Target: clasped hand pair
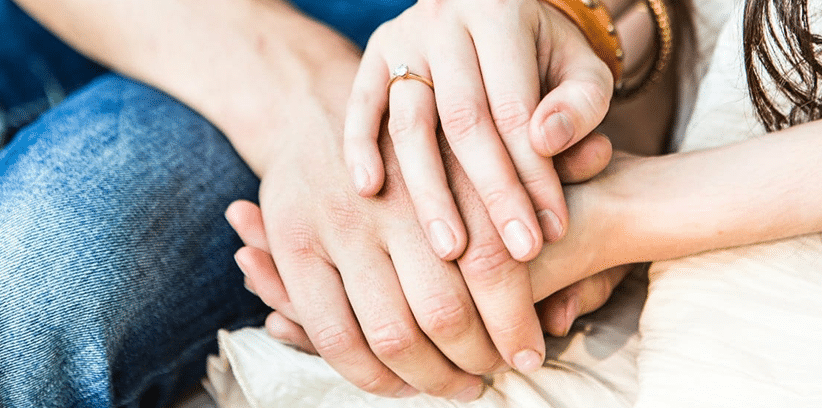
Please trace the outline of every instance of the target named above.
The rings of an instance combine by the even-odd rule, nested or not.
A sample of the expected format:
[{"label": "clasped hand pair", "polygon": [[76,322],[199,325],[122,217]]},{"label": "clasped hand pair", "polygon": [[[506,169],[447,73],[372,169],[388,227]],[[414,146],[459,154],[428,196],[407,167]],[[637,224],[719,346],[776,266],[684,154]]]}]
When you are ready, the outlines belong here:
[{"label": "clasped hand pair", "polygon": [[[608,139],[596,134],[584,138],[606,114],[612,86],[611,73],[593,53],[581,33],[559,12],[536,0],[501,2],[422,1],[379,29],[366,50],[352,89],[346,115],[339,115],[332,104],[318,103],[319,120],[296,142],[279,144],[261,177],[260,208],[243,201],[231,206],[226,215],[246,244],[235,256],[251,287],[274,311],[266,324],[274,335],[322,356],[343,376],[366,391],[388,396],[408,396],[420,392],[468,401],[477,398],[484,388],[480,375],[515,368],[525,372],[540,368],[545,352],[540,322],[551,333],[564,334],[575,316],[598,307],[625,272],[624,267],[589,277],[599,265],[581,244],[604,235],[595,228],[566,228],[568,215],[560,182],[574,183],[589,179],[606,167],[612,151]],[[434,78],[436,96],[423,84],[406,81],[393,85],[387,129],[380,126],[388,101],[384,93],[391,65],[404,61]],[[454,245],[444,249],[429,230],[432,220],[444,220],[453,233]],[[567,202],[570,211],[597,212],[590,197]],[[411,33],[417,41],[399,53],[397,45]],[[528,265],[541,250],[544,232],[550,245]],[[513,221],[520,223],[514,235],[505,227]],[[533,302],[547,298],[537,315]],[[345,116],[344,133],[334,119]],[[438,117],[444,132],[436,135]]]}]

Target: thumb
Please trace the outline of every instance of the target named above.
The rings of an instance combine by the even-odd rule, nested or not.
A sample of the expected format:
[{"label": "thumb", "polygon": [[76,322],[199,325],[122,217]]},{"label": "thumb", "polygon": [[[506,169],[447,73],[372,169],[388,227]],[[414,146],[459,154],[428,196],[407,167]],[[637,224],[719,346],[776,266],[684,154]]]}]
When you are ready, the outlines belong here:
[{"label": "thumb", "polygon": [[593,132],[580,141],[558,155],[554,157],[553,162],[557,173],[561,182],[565,184],[581,183],[590,179],[602,172],[608,165],[613,154],[613,150],[609,137],[597,132]]},{"label": "thumb", "polygon": [[543,330],[554,336],[563,336],[567,335],[575,319],[580,316],[594,311],[603,306],[610,297],[612,292],[634,267],[634,264],[614,267],[579,281],[553,294],[547,298],[537,303],[537,311]]},{"label": "thumb", "polygon": [[613,90],[613,75],[606,64],[593,51],[581,33],[577,31],[572,35],[568,35],[565,41],[552,47],[547,73],[547,83],[549,91],[536,108],[529,125],[529,136],[533,149],[539,154],[545,157],[554,156],[573,145],[586,136],[602,122],[609,108]]}]

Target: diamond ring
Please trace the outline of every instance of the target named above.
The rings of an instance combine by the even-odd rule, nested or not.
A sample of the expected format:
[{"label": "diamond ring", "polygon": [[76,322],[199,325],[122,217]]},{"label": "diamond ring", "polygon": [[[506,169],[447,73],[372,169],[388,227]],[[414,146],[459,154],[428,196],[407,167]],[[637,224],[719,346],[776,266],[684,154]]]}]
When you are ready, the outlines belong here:
[{"label": "diamond ring", "polygon": [[391,78],[387,86],[387,89],[390,90],[391,85],[395,82],[402,79],[411,79],[416,80],[425,84],[433,90],[434,90],[434,86],[431,80],[411,72],[410,71],[407,65],[403,63],[394,68]]}]

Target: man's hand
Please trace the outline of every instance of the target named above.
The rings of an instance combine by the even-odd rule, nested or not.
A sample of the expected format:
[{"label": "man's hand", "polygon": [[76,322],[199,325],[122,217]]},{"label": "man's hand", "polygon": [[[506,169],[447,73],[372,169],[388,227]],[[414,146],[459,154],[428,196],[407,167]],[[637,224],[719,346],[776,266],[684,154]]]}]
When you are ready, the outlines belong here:
[{"label": "man's hand", "polygon": [[[453,263],[443,261],[431,250],[415,217],[405,187],[391,176],[383,194],[375,200],[357,196],[347,180],[340,147],[341,135],[325,114],[317,116],[311,126],[316,129],[276,152],[262,178],[260,199],[268,245],[295,313],[316,350],[341,374],[364,390],[387,396],[409,396],[417,390],[444,397],[471,400],[479,396],[483,386],[480,378],[467,373],[487,373],[505,365],[485,329],[461,274]],[[531,310],[538,336],[538,320]],[[263,294],[268,289],[255,285]]]}]

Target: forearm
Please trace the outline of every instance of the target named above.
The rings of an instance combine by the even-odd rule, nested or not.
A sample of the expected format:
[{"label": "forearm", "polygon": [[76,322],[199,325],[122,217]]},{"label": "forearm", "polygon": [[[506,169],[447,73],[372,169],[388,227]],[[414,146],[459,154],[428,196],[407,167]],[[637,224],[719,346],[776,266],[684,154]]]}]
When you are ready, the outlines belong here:
[{"label": "forearm", "polygon": [[359,58],[359,51],[339,34],[303,16],[282,1],[228,0],[193,1],[189,0],[126,0],[113,2],[97,0],[68,0],[56,2],[17,0],[22,7],[63,39],[88,56],[118,71],[162,89],[195,109],[223,130],[254,171],[260,174],[266,160],[266,152],[272,152],[280,141],[275,135],[289,132],[270,132],[289,124],[310,122],[311,115],[322,109],[327,115],[338,116],[340,128],[346,98]]},{"label": "forearm", "polygon": [[623,170],[601,180],[614,212],[609,215],[616,222],[609,256],[617,263],[669,259],[708,250],[748,244],[822,231],[822,191],[818,182],[822,175],[822,146],[818,139],[822,122],[814,122],[736,144],[716,149],[637,160]]}]

